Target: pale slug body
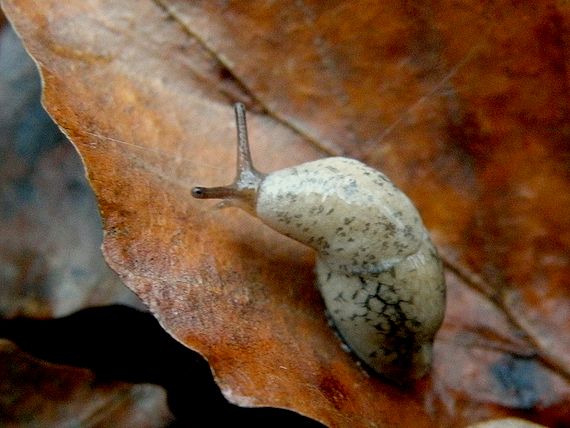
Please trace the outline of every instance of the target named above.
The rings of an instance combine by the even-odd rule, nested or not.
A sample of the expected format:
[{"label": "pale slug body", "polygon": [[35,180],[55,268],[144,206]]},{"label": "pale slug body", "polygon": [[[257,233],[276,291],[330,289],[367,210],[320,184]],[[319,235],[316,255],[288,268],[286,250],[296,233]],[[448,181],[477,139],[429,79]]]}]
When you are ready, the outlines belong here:
[{"label": "pale slug body", "polygon": [[238,176],[231,186],[212,188],[193,188],[193,196],[200,198],[223,198],[226,204],[240,206],[253,214],[275,230],[317,250],[317,273],[318,285],[330,316],[343,339],[366,364],[381,374],[398,381],[418,378],[427,373],[431,364],[433,339],[442,322],[445,306],[445,286],[441,262],[414,205],[385,175],[353,159],[335,157],[315,161],[263,175],[255,171],[251,163],[245,128],[245,111],[243,105],[236,104],[236,115],[238,122]]}]

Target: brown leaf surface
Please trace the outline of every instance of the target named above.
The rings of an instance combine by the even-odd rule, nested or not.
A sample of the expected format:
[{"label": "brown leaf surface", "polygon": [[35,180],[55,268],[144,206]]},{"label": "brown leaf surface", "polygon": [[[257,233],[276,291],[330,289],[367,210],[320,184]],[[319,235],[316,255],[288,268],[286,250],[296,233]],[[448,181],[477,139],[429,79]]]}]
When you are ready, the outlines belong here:
[{"label": "brown leaf surface", "polygon": [[[45,106],[81,152],[104,219],[106,257],[110,264],[141,297],[171,334],[207,357],[228,400],[246,406],[275,406],[293,409],[332,426],[416,426],[455,425],[524,412],[524,417],[548,424],[567,424],[570,397],[569,316],[570,243],[569,140],[568,3],[551,1],[505,2],[297,2],[69,1],[2,0],[4,8],[40,67],[45,85]],[[212,205],[190,198],[190,186],[229,183],[234,174],[234,123],[229,104],[237,99],[249,104],[251,148],[260,171],[269,171],[331,154],[348,154],[385,171],[415,201],[446,260],[449,295],[447,317],[436,342],[434,371],[411,390],[400,390],[364,373],[341,347],[327,324],[312,275],[313,253],[270,230],[240,211],[212,209]]]},{"label": "brown leaf surface", "polygon": [[[52,356],[66,348],[75,357],[82,352],[77,349],[77,337],[67,336],[68,349],[53,340],[55,336],[38,327],[46,318],[59,317],[83,308],[118,302],[138,307],[142,304],[131,291],[125,288],[115,273],[106,265],[100,252],[101,224],[97,215],[95,198],[86,181],[81,163],[75,151],[40,105],[41,86],[36,67],[23,48],[21,42],[10,26],[0,27],[0,317],[0,337],[17,337],[19,343],[40,336]],[[128,384],[124,382],[103,382],[88,370],[52,365],[37,360],[18,350],[10,343],[0,338],[0,425],[4,427],[15,426],[66,426],[89,423],[92,427],[112,421],[114,426],[163,426],[173,419],[166,405],[166,391],[159,386]],[[41,318],[34,327],[34,335],[8,326],[10,318],[19,317]],[[95,343],[95,338],[90,334],[89,340]]]},{"label": "brown leaf surface", "polygon": [[76,153],[40,105],[41,86],[36,67],[23,48],[19,39],[10,26],[0,29],[0,148],[0,261],[0,317],[7,318],[22,316],[41,318],[61,317],[82,308],[119,302],[138,307],[142,307],[135,295],[124,287],[118,277],[105,263],[100,251],[101,239],[101,223],[96,214],[96,200],[86,181],[81,163]]}]

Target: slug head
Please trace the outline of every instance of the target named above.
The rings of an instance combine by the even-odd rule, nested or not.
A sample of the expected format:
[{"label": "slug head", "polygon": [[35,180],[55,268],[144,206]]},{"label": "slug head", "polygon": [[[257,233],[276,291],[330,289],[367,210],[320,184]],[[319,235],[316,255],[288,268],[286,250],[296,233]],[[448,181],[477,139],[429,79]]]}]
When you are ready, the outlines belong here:
[{"label": "slug head", "polygon": [[199,199],[223,199],[218,207],[236,206],[243,209],[253,215],[256,215],[255,208],[257,197],[257,192],[259,185],[264,178],[264,175],[257,171],[253,166],[248,142],[246,118],[245,107],[242,103],[236,103],[234,106],[237,128],[237,173],[234,181],[231,185],[216,187],[194,187],[192,190],[192,197]]}]

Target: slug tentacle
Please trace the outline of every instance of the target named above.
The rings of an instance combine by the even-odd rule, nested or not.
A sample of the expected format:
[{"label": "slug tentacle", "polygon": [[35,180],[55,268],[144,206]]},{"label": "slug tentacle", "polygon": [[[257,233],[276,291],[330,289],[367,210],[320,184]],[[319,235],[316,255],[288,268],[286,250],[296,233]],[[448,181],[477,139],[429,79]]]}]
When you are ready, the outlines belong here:
[{"label": "slug tentacle", "polygon": [[221,207],[237,206],[255,215],[255,210],[258,188],[265,176],[254,168],[250,152],[248,139],[245,106],[241,103],[235,103],[234,108],[237,126],[237,172],[233,183],[227,186],[213,187],[194,187],[191,192],[193,197],[199,199],[221,199],[224,201],[217,206]]},{"label": "slug tentacle", "polygon": [[424,376],[431,366],[433,340],[442,322],[445,308],[445,285],[442,263],[414,205],[384,174],[353,159],[334,157],[310,162],[264,175],[256,171],[252,164],[248,143],[244,105],[235,104],[238,138],[237,175],[232,185],[212,188],[195,187],[191,194],[197,198],[220,198],[224,206],[233,205],[245,209],[275,230],[313,248],[317,253],[316,265],[317,283],[328,312],[339,333],[355,354],[374,370],[392,380],[402,383]]}]

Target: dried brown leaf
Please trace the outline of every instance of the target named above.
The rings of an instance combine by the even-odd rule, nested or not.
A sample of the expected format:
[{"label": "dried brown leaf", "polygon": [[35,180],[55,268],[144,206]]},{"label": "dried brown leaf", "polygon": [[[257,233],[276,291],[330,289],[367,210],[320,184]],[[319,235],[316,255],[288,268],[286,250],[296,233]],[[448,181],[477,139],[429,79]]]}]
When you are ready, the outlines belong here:
[{"label": "dried brown leaf", "polygon": [[[40,67],[45,84],[44,101],[49,112],[76,145],[84,161],[104,219],[106,259],[130,287],[137,292],[171,334],[208,358],[226,398],[243,406],[275,406],[293,409],[333,426],[408,426],[459,425],[527,410],[526,417],[542,422],[567,423],[570,370],[568,331],[570,300],[567,284],[570,277],[569,115],[568,66],[568,5],[552,2],[303,2],[70,1],[63,5],[56,1],[4,0],[2,4]],[[433,375],[409,390],[400,390],[361,370],[328,328],[312,274],[313,254],[240,212],[211,210],[212,206],[189,197],[192,184],[216,185],[232,181],[234,166],[234,125],[229,103],[244,100],[256,114],[250,115],[250,134],[255,161],[261,170],[269,171],[331,154],[346,154],[361,159],[387,173],[415,201],[446,260],[449,297],[447,317],[436,342]]]},{"label": "dried brown leaf", "polygon": [[63,316],[82,308],[113,303],[120,303],[142,307],[135,295],[124,287],[117,276],[106,264],[100,252],[101,236],[101,223],[96,214],[96,201],[86,181],[81,163],[76,153],[42,108],[39,101],[41,89],[36,67],[24,50],[14,31],[8,26],[0,31],[0,148],[0,255],[0,314],[4,319],[19,316],[46,318]]},{"label": "dried brown leaf", "polygon": [[63,425],[88,426],[120,426],[162,427],[172,418],[166,406],[165,390],[155,385],[144,384],[134,385],[122,382],[100,382],[89,370],[49,364],[31,357],[6,340],[0,340],[0,406],[3,426],[59,426]]}]

